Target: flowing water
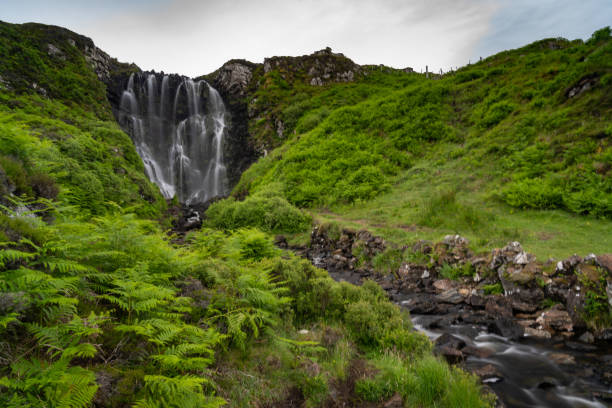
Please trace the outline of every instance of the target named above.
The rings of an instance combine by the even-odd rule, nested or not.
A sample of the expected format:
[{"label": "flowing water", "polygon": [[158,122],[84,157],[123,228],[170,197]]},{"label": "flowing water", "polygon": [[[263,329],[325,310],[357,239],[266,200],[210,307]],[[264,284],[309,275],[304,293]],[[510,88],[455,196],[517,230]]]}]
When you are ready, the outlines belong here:
[{"label": "flowing water", "polygon": [[598,408],[605,408],[611,405],[599,398],[594,398],[594,395],[611,396],[611,391],[609,387],[596,380],[592,370],[604,360],[612,358],[609,349],[593,348],[589,350],[577,350],[527,339],[519,341],[511,341],[503,337],[486,332],[483,328],[467,325],[458,325],[442,330],[426,330],[427,320],[435,316],[416,316],[412,316],[415,328],[423,332],[433,340],[445,332],[460,338],[468,345],[484,352],[482,357],[469,356],[465,363],[466,369],[476,369],[488,365],[494,366],[495,374],[484,380],[507,407]]},{"label": "flowing water", "polygon": [[226,133],[226,110],[220,95],[214,88],[204,81],[197,81],[187,78],[180,78],[176,84],[176,79],[164,74],[159,82],[160,75],[152,74],[132,74],[122,95],[120,105],[119,122],[129,133],[142,160],[149,179],[159,186],[161,192],[165,198],[177,197],[180,202],[189,205],[205,202],[209,199],[227,194],[226,170],[223,160],[223,140]]}]

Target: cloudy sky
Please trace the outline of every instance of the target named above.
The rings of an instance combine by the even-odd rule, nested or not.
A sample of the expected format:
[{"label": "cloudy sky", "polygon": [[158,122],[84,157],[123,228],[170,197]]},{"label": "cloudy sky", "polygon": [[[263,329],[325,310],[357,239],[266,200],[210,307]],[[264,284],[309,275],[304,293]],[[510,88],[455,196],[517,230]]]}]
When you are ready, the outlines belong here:
[{"label": "cloudy sky", "polygon": [[506,49],[513,48],[547,37],[588,38],[595,30],[612,24],[612,0],[322,0],[6,0],[1,0],[0,20],[16,23],[32,21],[63,26],[92,38],[98,46],[121,61],[134,62],[142,68],[195,76],[211,72],[231,58],[242,58],[261,63],[264,57],[278,55],[302,55],[329,46],[361,64],[383,64],[399,68],[410,66],[416,69],[445,70]]}]

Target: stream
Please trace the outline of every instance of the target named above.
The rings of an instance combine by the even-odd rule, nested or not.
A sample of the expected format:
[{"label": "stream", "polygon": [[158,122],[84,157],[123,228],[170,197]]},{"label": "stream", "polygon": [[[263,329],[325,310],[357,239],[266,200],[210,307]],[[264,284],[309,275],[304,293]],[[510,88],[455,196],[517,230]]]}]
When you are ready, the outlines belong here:
[{"label": "stream", "polygon": [[466,325],[454,325],[445,330],[424,329],[428,319],[436,316],[412,315],[414,328],[424,333],[433,341],[446,332],[460,338],[468,345],[482,352],[482,356],[468,356],[463,366],[470,372],[489,365],[489,371],[483,380],[507,407],[604,408],[611,405],[593,396],[609,397],[612,392],[611,388],[593,379],[593,366],[612,359],[611,349],[603,350],[585,345],[588,350],[574,350],[569,348],[530,339],[511,341],[501,336],[489,333],[483,328]]},{"label": "stream", "polygon": [[[433,329],[431,323],[439,320],[443,315],[435,314],[427,315],[411,314],[414,327],[425,334],[433,341],[445,334],[450,334],[462,340],[472,351],[461,366],[468,371],[480,373],[484,383],[494,392],[506,408],[518,408],[601,408],[612,407],[612,388],[602,382],[601,373],[609,373],[612,366],[612,346],[608,342],[598,346],[579,342],[542,340],[526,338],[514,341],[489,332],[485,325],[455,324]],[[359,277],[350,271],[330,271],[330,276],[335,280],[359,284]],[[396,303],[401,306],[410,295],[398,294],[392,297]]]}]

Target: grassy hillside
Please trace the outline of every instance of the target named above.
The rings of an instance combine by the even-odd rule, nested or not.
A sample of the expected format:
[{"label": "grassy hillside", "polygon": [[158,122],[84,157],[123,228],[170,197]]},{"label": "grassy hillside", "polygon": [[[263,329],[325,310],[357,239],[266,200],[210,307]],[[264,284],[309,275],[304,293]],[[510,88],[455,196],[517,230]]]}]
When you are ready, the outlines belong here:
[{"label": "grassy hillside", "polygon": [[[382,404],[397,394],[409,405],[450,407],[490,407],[476,379],[432,356],[430,341],[413,331],[408,315],[390,302],[374,282],[360,287],[336,282],[307,261],[275,248],[269,235],[255,229],[237,229],[244,219],[222,227],[235,229],[231,233],[213,229],[196,231],[176,245],[160,223],[166,204],[155,187],[145,178],[143,167],[127,135],[114,123],[104,89],[84,51],[92,41],[55,26],[0,24],[0,201],[0,407],[216,407],[285,406],[294,402],[309,406]],[[247,221],[267,230],[305,230],[311,219],[272,190],[262,191],[241,203],[230,202],[233,212],[260,211]]]},{"label": "grassy hillside", "polygon": [[101,214],[114,203],[124,207],[134,205],[138,213],[150,216],[160,216],[165,204],[157,188],[145,178],[143,165],[129,138],[115,122],[106,95],[106,89],[86,59],[83,47],[93,47],[91,40],[61,28],[34,24],[14,25],[0,22],[0,52],[4,56],[0,61],[0,161],[3,193],[10,192],[17,196],[24,195],[27,199],[60,197],[62,201],[94,214]]},{"label": "grassy hillside", "polygon": [[375,70],[351,83],[314,87],[277,69],[264,74],[255,94],[257,103],[266,97],[274,100],[274,115],[285,120],[292,135],[281,146],[252,166],[243,176],[233,195],[274,189],[293,205],[308,209],[315,218],[371,229],[400,244],[419,238],[436,238],[455,232],[468,236],[481,248],[518,240],[539,257],[564,257],[574,253],[609,252],[612,243],[612,41],[609,28],[598,31],[586,42],[549,38],[516,50],[507,51],[440,77],[390,70]]}]

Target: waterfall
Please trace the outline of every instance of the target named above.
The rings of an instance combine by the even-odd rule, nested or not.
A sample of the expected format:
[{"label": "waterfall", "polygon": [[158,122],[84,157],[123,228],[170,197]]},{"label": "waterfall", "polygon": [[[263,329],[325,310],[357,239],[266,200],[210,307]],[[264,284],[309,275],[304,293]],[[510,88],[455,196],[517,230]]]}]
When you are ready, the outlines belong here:
[{"label": "waterfall", "polygon": [[147,176],[157,185],[165,198],[177,197],[180,202],[188,205],[200,203],[227,193],[227,180],[223,157],[223,140],[226,133],[226,112],[224,103],[217,90],[204,81],[197,81],[187,78],[164,75],[159,82],[157,74],[136,74],[132,73],[120,100],[119,123],[130,135],[137,151],[143,162]]}]

